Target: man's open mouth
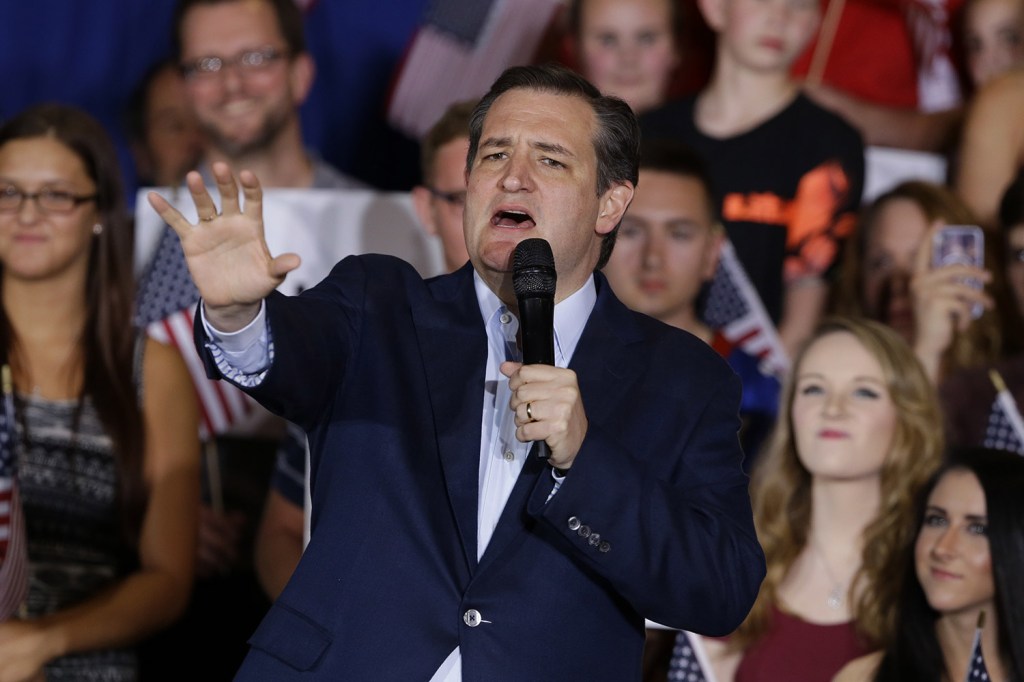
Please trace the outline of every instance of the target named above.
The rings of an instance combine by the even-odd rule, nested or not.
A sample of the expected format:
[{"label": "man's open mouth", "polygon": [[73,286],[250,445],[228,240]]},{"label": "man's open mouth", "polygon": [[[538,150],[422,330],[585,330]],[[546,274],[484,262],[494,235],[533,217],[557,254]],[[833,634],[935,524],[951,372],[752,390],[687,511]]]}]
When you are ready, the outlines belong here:
[{"label": "man's open mouth", "polygon": [[494,226],[499,227],[517,229],[528,229],[536,226],[536,224],[530,215],[526,212],[515,210],[504,210],[495,213],[491,221]]}]

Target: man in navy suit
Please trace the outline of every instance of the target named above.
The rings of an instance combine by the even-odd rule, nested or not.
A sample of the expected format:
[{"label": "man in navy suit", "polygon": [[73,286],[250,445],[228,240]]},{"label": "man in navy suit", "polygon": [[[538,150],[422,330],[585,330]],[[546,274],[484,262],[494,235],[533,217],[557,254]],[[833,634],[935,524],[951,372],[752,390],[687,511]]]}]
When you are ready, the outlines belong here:
[{"label": "man in navy suit", "polygon": [[[294,253],[272,257],[263,241],[258,180],[246,170],[238,175],[246,205],[240,210],[235,177],[224,163],[213,167],[223,201],[220,215],[196,174],[187,179],[201,220],[193,226],[156,194],[149,201],[178,233],[205,305],[196,338],[210,371],[242,386],[269,408],[306,429],[311,447],[312,536],[298,568],[253,637],[239,680],[639,680],[645,619],[716,636],[728,633],[747,615],[765,570],[754,531],[737,437],[740,382],[716,354],[696,338],[624,308],[600,273],[637,180],[638,125],[631,109],[562,67],[514,67],[498,79],[472,115],[464,225],[470,263],[454,273],[424,281],[404,261],[373,255],[345,258],[322,283],[294,298],[273,291],[298,260]],[[554,366],[516,363],[518,312],[511,282],[511,254],[521,239],[543,237],[552,246],[557,274]],[[531,454],[531,441],[547,441],[551,454],[547,462]]]}]

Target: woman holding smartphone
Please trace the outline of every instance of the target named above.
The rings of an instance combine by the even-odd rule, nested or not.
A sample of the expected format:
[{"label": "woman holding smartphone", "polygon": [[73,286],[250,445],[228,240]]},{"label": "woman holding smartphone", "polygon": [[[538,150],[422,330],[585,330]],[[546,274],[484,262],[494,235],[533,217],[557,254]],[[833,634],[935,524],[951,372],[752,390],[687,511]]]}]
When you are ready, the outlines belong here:
[{"label": "woman holding smartphone", "polygon": [[[854,236],[848,242],[831,308],[834,313],[866,316],[894,328],[912,347],[932,381],[937,383],[953,370],[994,362],[1003,352],[1002,325],[990,292],[1001,291],[1000,283],[981,265],[983,244],[964,243],[963,235],[976,233],[963,227],[975,222],[969,208],[946,187],[922,181],[907,181],[879,197],[863,214]],[[972,247],[979,256],[973,265],[963,261],[942,265],[935,257],[949,256],[957,243],[966,257]]]}]

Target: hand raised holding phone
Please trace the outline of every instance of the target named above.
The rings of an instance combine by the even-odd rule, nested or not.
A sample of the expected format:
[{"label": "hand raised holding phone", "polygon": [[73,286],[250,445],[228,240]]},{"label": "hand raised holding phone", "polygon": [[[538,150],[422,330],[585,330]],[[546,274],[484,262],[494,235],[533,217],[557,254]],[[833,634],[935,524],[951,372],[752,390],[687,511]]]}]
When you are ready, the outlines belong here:
[{"label": "hand raised holding phone", "polygon": [[983,288],[991,279],[991,275],[983,266],[983,235],[977,226],[947,225],[939,221],[931,226],[917,254],[914,276],[911,285],[915,323],[915,351],[933,379],[937,378],[941,356],[952,343],[956,334],[965,332],[972,322],[993,306],[993,302]]}]

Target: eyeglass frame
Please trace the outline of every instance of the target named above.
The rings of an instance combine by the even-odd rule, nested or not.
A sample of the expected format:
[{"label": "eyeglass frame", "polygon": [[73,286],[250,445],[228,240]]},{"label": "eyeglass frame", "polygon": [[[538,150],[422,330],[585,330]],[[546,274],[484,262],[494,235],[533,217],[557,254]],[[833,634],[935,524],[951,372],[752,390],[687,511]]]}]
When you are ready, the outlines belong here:
[{"label": "eyeglass frame", "polygon": [[452,206],[461,208],[465,206],[467,193],[466,190],[462,190],[446,192],[432,186],[427,185],[426,188],[431,195],[447,203]]},{"label": "eyeglass frame", "polygon": [[[286,59],[291,55],[289,50],[268,45],[262,47],[243,50],[230,57],[211,56],[211,55],[199,57],[193,60],[179,64],[180,72],[185,79],[208,78],[220,75],[228,66],[239,66],[239,73],[256,73],[269,67],[278,60]],[[244,60],[251,55],[261,55],[262,61],[258,64],[249,64]],[[214,61],[219,63],[216,69],[208,69],[200,67],[201,63]]]},{"label": "eyeglass frame", "polygon": [[[71,213],[82,204],[99,199],[99,194],[95,193],[88,195],[78,195],[59,190],[44,189],[37,192],[26,192],[12,184],[8,184],[0,193],[0,213],[16,213],[22,210],[25,201],[30,199],[34,201],[37,209],[41,212],[47,214],[57,214],[66,215]],[[71,206],[65,209],[58,209],[48,208],[39,200],[45,196],[55,196],[61,199],[71,200]],[[13,197],[18,196],[17,204],[9,208],[3,206],[4,199]],[[5,190],[9,188],[14,188],[14,194]]]}]

